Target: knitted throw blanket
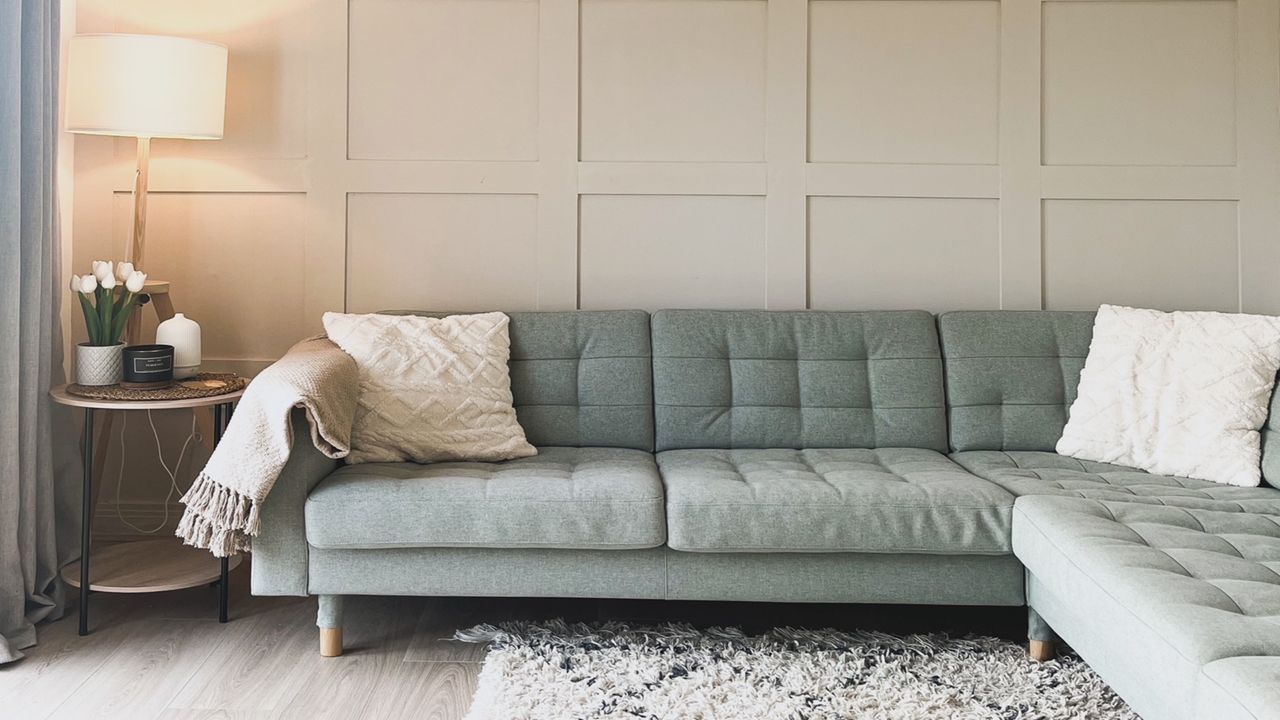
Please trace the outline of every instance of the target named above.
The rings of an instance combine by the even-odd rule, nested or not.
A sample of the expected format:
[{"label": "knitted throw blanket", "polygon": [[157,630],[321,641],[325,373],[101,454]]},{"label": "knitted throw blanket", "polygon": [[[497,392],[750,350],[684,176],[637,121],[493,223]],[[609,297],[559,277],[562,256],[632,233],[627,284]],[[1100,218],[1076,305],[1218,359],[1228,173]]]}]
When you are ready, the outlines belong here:
[{"label": "knitted throw blanket", "polygon": [[290,415],[295,407],[304,408],[314,446],[331,459],[347,456],[358,396],[358,373],[355,361],[328,339],[321,337],[303,341],[253,379],[237,405],[233,419],[203,470],[181,501],[186,506],[176,533],[188,545],[209,550],[218,558],[250,550],[251,538],[259,533],[259,509],[289,458],[294,440]]}]

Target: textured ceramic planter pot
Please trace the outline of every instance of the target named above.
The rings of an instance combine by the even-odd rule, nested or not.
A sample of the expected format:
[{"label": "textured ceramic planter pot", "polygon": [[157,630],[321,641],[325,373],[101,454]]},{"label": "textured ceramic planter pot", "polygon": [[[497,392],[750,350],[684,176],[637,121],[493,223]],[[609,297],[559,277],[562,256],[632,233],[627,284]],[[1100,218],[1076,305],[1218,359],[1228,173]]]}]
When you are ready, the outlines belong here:
[{"label": "textured ceramic planter pot", "polygon": [[119,383],[122,377],[122,354],[124,343],[111,346],[96,346],[85,344],[77,344],[76,363],[76,384],[87,386],[96,386],[113,385]]}]

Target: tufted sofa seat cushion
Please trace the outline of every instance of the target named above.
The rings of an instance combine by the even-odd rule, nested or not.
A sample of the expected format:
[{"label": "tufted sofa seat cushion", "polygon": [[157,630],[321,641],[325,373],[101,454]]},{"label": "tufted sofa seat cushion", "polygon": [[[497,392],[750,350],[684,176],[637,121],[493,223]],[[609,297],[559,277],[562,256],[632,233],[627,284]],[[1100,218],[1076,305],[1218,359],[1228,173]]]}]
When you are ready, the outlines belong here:
[{"label": "tufted sofa seat cushion", "polygon": [[808,449],[673,450],[659,453],[658,460],[667,494],[668,544],[676,550],[712,552],[847,552],[981,554],[1008,554],[1012,495],[964,471],[937,451],[911,448],[883,449]]},{"label": "tufted sofa seat cushion", "polygon": [[1280,720],[1280,657],[1239,657],[1216,661],[1205,666],[1197,683],[1196,694],[1196,717],[1220,720]]},{"label": "tufted sofa seat cushion", "polygon": [[1266,486],[1250,488],[1223,485],[1195,479],[1153,474],[1131,467],[1075,459],[1050,452],[1020,451],[970,451],[951,454],[952,459],[971,472],[1001,486],[1015,496],[1034,495],[1059,495],[1105,500],[1138,502],[1196,508],[1280,514],[1280,490]]},{"label": "tufted sofa seat cushion", "polygon": [[1280,657],[1280,516],[1047,496],[1027,496],[1016,500],[1013,523],[1013,550],[1029,571],[1029,602],[1143,715],[1171,718],[1191,717],[1200,670],[1214,661],[1239,657]]},{"label": "tufted sofa seat cushion", "polygon": [[305,522],[308,544],[321,548],[473,547],[508,548],[636,549],[661,546],[665,539],[662,485],[651,453],[629,449],[541,447],[538,456],[497,463],[455,462],[422,465],[410,463],[377,463],[342,467],[320,482],[305,502]]}]

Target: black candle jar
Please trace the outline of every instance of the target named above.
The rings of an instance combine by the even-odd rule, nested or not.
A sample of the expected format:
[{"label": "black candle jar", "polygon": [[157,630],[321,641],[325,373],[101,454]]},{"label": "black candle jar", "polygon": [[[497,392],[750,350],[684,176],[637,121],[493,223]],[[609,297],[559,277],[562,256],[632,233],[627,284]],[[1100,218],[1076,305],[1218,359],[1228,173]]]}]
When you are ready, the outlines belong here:
[{"label": "black candle jar", "polygon": [[174,347],[170,345],[151,344],[128,346],[123,351],[123,379],[120,386],[136,388],[154,388],[165,387],[172,383],[173,377]]}]

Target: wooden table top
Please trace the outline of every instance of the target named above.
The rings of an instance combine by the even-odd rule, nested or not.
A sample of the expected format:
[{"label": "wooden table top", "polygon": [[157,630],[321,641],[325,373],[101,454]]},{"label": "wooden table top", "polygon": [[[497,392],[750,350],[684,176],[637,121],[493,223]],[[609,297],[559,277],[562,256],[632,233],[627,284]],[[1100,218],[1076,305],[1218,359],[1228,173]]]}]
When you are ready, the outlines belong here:
[{"label": "wooden table top", "polygon": [[55,403],[75,407],[112,410],[155,410],[192,408],[219,405],[234,401],[243,395],[244,389],[218,395],[205,397],[173,400],[106,400],[87,398],[69,394],[66,390],[67,385],[61,385],[49,391]]}]

